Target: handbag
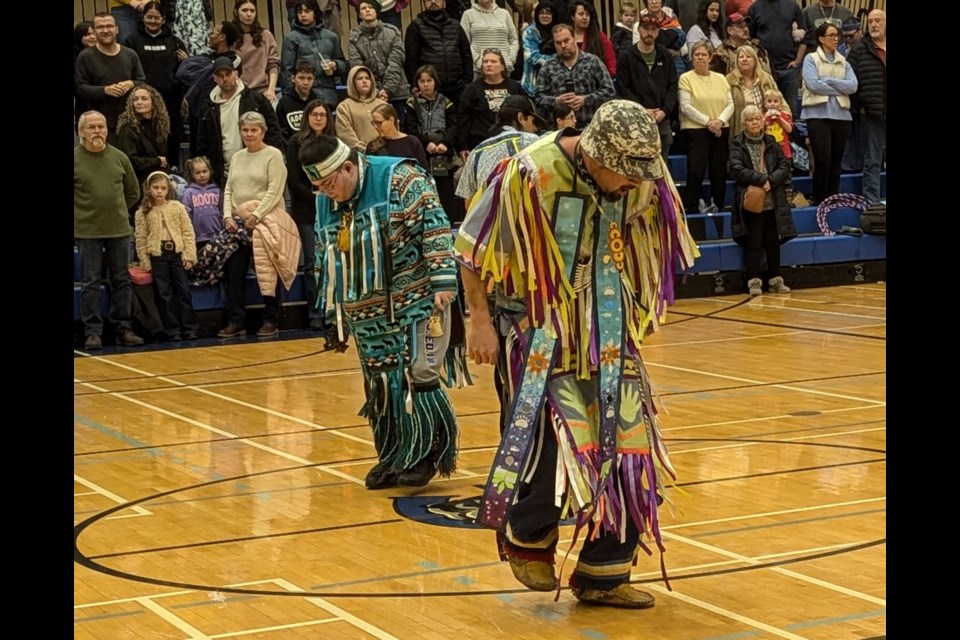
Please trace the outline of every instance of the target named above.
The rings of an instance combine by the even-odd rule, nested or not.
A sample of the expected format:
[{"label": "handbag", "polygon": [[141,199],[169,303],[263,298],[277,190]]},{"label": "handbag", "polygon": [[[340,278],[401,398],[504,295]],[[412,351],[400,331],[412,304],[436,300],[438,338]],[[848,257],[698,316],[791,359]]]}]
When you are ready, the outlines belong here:
[{"label": "handbag", "polygon": [[[748,185],[743,195],[742,209],[751,213],[760,214],[764,211],[764,204],[766,192],[760,187]],[[763,173],[765,168],[764,163],[765,143],[761,143],[761,151],[759,171]]]}]

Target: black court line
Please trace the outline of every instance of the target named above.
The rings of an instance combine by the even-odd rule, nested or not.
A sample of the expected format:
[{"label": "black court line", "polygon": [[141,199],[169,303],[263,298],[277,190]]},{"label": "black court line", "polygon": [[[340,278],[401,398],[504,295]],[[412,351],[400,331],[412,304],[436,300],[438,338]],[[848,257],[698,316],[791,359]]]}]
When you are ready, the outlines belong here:
[{"label": "black court line", "polygon": [[[817,333],[875,340],[886,341],[886,336],[880,336],[816,327],[799,326],[754,320],[719,317],[712,312],[708,314],[696,314],[675,310],[670,313],[682,316],[686,316],[685,320],[664,324],[667,326],[694,319],[708,319],[726,322],[770,327],[784,329],[788,329],[812,333]],[[886,323],[886,318],[875,318],[879,322]],[[728,311],[735,307],[726,307],[720,311]],[[755,336],[759,338],[764,336]]]},{"label": "black court line", "polygon": [[[249,478],[336,463],[326,462],[245,474],[170,490],[144,497],[112,507],[85,520],[74,527],[74,562],[99,573],[134,581],[178,588],[258,595],[290,595],[324,597],[416,597],[469,596],[527,592],[527,589],[489,591],[483,592],[450,592],[395,594],[347,594],[308,592],[281,592],[258,590],[234,589],[208,585],[198,585],[165,580],[133,574],[108,567],[97,562],[95,557],[88,557],[79,550],[78,541],[83,532],[98,521],[119,511],[160,498],[192,490]],[[749,439],[693,438],[682,441],[727,441],[773,443],[887,453],[883,450],[847,445],[819,443]],[[672,577],[672,580],[723,574],[774,566],[835,555],[835,551],[795,559],[740,568],[730,568],[718,571]],[[168,548],[158,548],[111,554],[108,557],[116,557],[147,553]],[[260,539],[297,535],[302,532],[284,532],[249,538]],[[202,542],[169,547],[182,549],[212,545],[218,542]],[[845,547],[841,551],[863,548],[886,542],[884,538],[854,547]],[[371,526],[394,523],[398,520],[362,523],[358,526]],[[757,477],[796,472],[793,470],[784,470],[779,472],[761,472]],[[723,483],[727,478],[718,478],[696,484]],[[660,579],[631,581],[635,583],[654,582]],[[341,525],[336,529],[349,529],[354,525]],[[861,463],[869,464],[875,461],[862,461]]]}]

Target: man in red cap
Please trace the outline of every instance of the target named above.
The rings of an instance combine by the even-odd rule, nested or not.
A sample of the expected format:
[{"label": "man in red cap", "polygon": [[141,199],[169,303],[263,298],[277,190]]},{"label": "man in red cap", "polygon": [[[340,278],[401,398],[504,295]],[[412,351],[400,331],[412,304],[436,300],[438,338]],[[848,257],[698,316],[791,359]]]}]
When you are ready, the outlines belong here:
[{"label": "man in red cap", "polygon": [[768,54],[757,40],[751,40],[749,36],[749,19],[743,14],[736,12],[728,15],[725,28],[727,37],[714,53],[710,63],[710,70],[725,75],[737,68],[737,49],[741,46],[748,44],[752,46],[757,50],[761,68],[772,76]]}]

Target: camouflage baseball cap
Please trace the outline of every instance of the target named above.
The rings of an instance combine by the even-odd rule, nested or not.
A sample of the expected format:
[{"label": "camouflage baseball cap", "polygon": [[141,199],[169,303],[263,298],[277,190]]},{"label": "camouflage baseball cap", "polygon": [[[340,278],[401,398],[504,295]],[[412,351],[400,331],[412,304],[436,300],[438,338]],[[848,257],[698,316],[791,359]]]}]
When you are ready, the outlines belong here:
[{"label": "camouflage baseball cap", "polygon": [[580,141],[581,149],[604,167],[632,180],[655,180],[663,177],[660,155],[661,147],[658,124],[641,104],[626,100],[611,100],[601,105],[581,135]]}]

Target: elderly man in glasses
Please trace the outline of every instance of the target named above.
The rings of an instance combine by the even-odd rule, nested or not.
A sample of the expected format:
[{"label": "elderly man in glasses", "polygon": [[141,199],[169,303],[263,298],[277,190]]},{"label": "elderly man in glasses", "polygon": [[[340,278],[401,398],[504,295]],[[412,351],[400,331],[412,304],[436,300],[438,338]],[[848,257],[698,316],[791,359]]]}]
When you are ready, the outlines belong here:
[{"label": "elderly man in glasses", "polygon": [[[424,486],[438,473],[448,477],[457,464],[458,426],[452,405],[441,384],[462,386],[468,379],[462,345],[463,324],[458,305],[451,304],[458,290],[456,266],[452,256],[452,237],[448,217],[441,206],[433,179],[413,159],[384,156],[367,156],[334,137],[321,135],[304,140],[298,159],[317,192],[316,251],[320,274],[318,307],[337,325],[341,342],[345,323],[355,340],[364,377],[366,401],[359,413],[371,422],[378,461],[364,479],[368,489]],[[441,364],[447,369],[441,379]]]}]

